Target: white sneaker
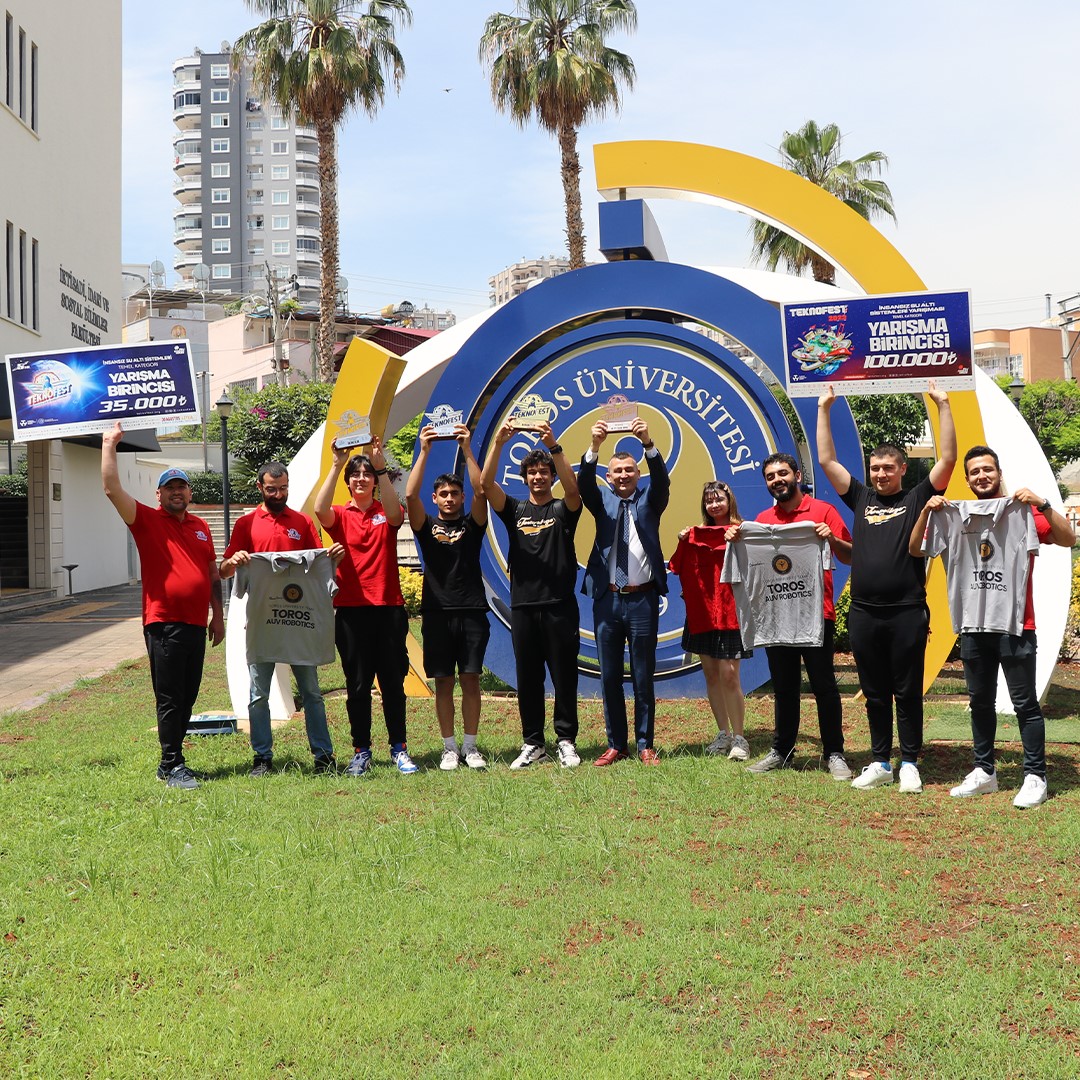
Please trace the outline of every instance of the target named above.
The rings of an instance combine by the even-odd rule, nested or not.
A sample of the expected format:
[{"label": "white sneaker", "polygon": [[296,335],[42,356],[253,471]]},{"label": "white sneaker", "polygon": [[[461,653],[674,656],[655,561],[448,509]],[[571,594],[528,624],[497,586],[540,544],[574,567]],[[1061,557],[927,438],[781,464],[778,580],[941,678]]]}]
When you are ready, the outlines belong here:
[{"label": "white sneaker", "polygon": [[460,756],[456,749],[452,750],[448,748],[444,748],[441,758],[439,768],[443,771],[453,771],[457,769],[460,761]]},{"label": "white sneaker", "polygon": [[841,753],[831,753],[825,764],[826,769],[834,780],[841,781],[850,781],[853,775],[849,766]]},{"label": "white sneaker", "polygon": [[899,790],[903,793],[921,793],[923,789],[920,773],[916,764],[907,762],[902,762],[899,771]]},{"label": "white sneaker", "polygon": [[728,759],[738,761],[748,761],[750,754],[749,743],[745,737],[741,735],[733,735],[731,739],[731,748],[728,754]]},{"label": "white sneaker", "polygon": [[524,744],[517,758],[512,761],[509,767],[514,770],[523,769],[535,764],[548,762],[550,759],[544,746],[534,746],[530,744]]},{"label": "white sneaker", "polygon": [[580,758],[576,750],[574,743],[567,739],[558,740],[557,748],[557,752],[560,765],[564,768],[573,768],[580,765]]},{"label": "white sneaker", "polygon": [[891,766],[880,762],[875,761],[863,768],[862,773],[852,781],[852,788],[863,790],[891,784],[894,778]]},{"label": "white sneaker", "polygon": [[707,755],[715,756],[728,755],[733,745],[733,735],[727,730],[719,732],[713,740],[705,746],[704,751]]},{"label": "white sneaker", "polygon": [[481,770],[487,768],[487,761],[478,749],[474,745],[464,756],[465,764],[471,769]]},{"label": "white sneaker", "polygon": [[963,778],[962,783],[950,789],[950,795],[954,797],[970,797],[975,795],[992,793],[998,791],[998,781],[996,772],[988,774],[982,767],[977,767]]},{"label": "white sneaker", "polygon": [[1032,774],[1027,774],[1022,785],[1021,789],[1014,799],[1013,806],[1019,808],[1032,808],[1046,802],[1048,795],[1047,780]]}]

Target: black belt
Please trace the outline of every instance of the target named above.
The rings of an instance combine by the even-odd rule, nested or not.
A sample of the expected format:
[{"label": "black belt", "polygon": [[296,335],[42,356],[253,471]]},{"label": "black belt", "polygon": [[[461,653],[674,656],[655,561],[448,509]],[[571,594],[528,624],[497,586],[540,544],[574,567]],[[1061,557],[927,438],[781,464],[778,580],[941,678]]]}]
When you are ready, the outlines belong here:
[{"label": "black belt", "polygon": [[656,581],[650,581],[645,583],[636,585],[628,585],[620,587],[614,584],[609,584],[609,590],[614,593],[623,594],[630,594],[648,591],[656,588]]}]

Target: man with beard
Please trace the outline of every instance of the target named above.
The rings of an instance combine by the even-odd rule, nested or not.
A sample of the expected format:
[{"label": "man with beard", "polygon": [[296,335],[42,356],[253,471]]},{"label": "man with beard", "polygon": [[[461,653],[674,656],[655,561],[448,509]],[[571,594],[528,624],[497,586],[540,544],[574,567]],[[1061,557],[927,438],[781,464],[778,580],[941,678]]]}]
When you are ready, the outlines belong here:
[{"label": "man with beard", "polygon": [[[817,706],[823,766],[836,781],[848,781],[852,775],[844,756],[841,700],[834,669],[835,608],[833,596],[832,569],[824,571],[823,608],[824,630],[821,646],[791,645],[769,645],[765,649],[774,690],[774,735],[772,749],[760,760],[748,767],[750,772],[760,774],[790,766],[800,726],[801,661],[805,668]],[[774,453],[762,464],[762,473],[774,505],[758,514],[755,520],[761,524],[782,525],[797,523],[813,524],[818,538],[828,543],[835,557],[847,565],[851,560],[852,542],[847,528],[835,507],[802,492],[802,474],[794,457],[785,453]],[[729,541],[738,541],[738,526],[728,533]]]},{"label": "man with beard", "polygon": [[1019,809],[1031,808],[1047,801],[1045,726],[1036,684],[1036,640],[1032,584],[1034,558],[1040,544],[1074,547],[1076,534],[1066,518],[1053,509],[1050,502],[1023,486],[1010,499],[1004,496],[999,457],[990,447],[980,445],[970,448],[963,459],[967,482],[978,502],[947,503],[940,495],[929,500],[911,534],[909,551],[926,557],[943,556],[946,564],[950,608],[954,628],[960,635],[960,650],[969,695],[975,767],[949,795],[964,798],[998,791],[994,749],[997,728],[996,695],[999,668],[1003,673],[1015,711],[1024,753],[1024,782],[1013,803]]},{"label": "man with beard", "polygon": [[[251,552],[278,552],[322,549],[322,542],[311,518],[287,506],[289,483],[287,467],[279,461],[270,461],[258,470],[257,487],[262,498],[262,504],[237,520],[219,568],[222,579],[232,577],[240,566],[251,564]],[[249,663],[250,691],[248,714],[254,760],[250,775],[254,777],[266,776],[273,771],[273,745],[269,703],[269,691],[276,664],[271,661]],[[317,773],[335,771],[336,763],[327,723],[324,701],[319,687],[317,666],[293,663],[292,670],[303,705],[307,735]],[[336,543],[329,551],[336,567],[343,554],[343,547]]]}]

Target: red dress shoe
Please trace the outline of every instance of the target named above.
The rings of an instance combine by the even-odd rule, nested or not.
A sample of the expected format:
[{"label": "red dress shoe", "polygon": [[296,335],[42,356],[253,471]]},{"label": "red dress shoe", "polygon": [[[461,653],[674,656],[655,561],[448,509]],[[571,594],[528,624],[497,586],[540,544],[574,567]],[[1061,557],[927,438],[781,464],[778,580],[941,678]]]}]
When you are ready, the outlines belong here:
[{"label": "red dress shoe", "polygon": [[628,751],[614,748],[609,748],[598,757],[594,763],[595,766],[600,767],[608,766],[620,760],[624,760],[628,758]]},{"label": "red dress shoe", "polygon": [[640,761],[645,765],[657,765],[660,763],[658,753],[652,748],[645,748],[639,753]]}]

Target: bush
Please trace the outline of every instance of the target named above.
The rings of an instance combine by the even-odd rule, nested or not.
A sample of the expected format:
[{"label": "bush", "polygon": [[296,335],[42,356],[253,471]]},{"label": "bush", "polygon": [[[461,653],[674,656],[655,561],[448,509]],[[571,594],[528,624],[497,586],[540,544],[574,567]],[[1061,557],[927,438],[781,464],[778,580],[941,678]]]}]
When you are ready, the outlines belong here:
[{"label": "bush", "polygon": [[1074,558],[1072,566],[1070,603],[1066,629],[1061,648],[1061,658],[1075,658],[1080,648],[1080,559]]},{"label": "bush", "polygon": [[19,496],[24,497],[28,495],[28,476],[29,462],[28,457],[24,457],[16,463],[14,473],[7,475],[0,475],[0,495],[9,496]]},{"label": "bush", "polygon": [[412,617],[419,616],[422,591],[423,576],[421,572],[408,568],[399,568],[399,577],[400,585],[408,615]]},{"label": "bush", "polygon": [[[211,471],[205,472],[189,473],[194,503],[204,505],[222,504],[222,474]],[[255,505],[261,501],[258,491],[250,480],[242,477],[238,478],[230,474],[230,500],[231,504]]]},{"label": "bush", "polygon": [[839,596],[835,598],[835,622],[834,647],[835,651],[850,652],[850,640],[847,622],[848,613],[850,606],[850,593],[849,584],[846,583]]}]

